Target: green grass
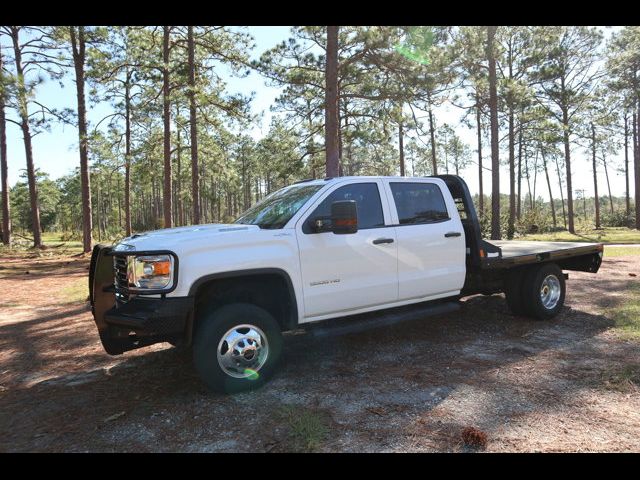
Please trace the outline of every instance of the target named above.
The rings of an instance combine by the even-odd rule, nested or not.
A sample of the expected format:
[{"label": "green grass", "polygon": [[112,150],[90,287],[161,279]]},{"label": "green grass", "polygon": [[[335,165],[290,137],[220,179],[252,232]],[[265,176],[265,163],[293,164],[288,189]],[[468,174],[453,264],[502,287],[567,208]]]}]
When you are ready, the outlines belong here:
[{"label": "green grass", "polygon": [[82,303],[86,301],[88,296],[88,283],[86,278],[79,278],[69,285],[63,288],[60,292],[60,298],[61,302],[66,303]]},{"label": "green grass", "polygon": [[8,247],[0,244],[0,256],[11,257],[21,257],[26,255],[36,257],[49,257],[61,255],[73,255],[82,253],[82,241],[72,238],[69,233],[53,232],[46,232],[42,234],[42,241],[44,248],[39,250],[33,249],[32,233],[22,232],[23,233],[14,232],[12,239],[12,245]]},{"label": "green grass", "polygon": [[618,368],[615,370],[605,374],[604,383],[605,388],[612,390],[628,393],[635,391],[640,387],[640,365],[634,364],[629,364]]},{"label": "green grass", "polygon": [[622,337],[640,341],[640,285],[634,284],[629,290],[625,301],[620,305],[615,307],[607,313],[615,322],[614,330],[618,332]]},{"label": "green grass", "polygon": [[326,416],[319,412],[304,407],[298,406],[286,405],[280,410],[280,414],[287,425],[289,432],[290,447],[292,451],[299,452],[315,452],[320,448],[329,431],[326,420]]},{"label": "green grass", "polygon": [[591,229],[587,230],[578,230],[575,235],[565,231],[536,234],[529,234],[517,238],[517,240],[552,241],[592,242],[623,244],[627,244],[640,243],[640,230],[632,229],[624,227],[606,227],[600,230]]},{"label": "green grass", "polygon": [[604,249],[604,257],[609,257],[630,256],[640,256],[640,247],[614,247],[606,246]]}]

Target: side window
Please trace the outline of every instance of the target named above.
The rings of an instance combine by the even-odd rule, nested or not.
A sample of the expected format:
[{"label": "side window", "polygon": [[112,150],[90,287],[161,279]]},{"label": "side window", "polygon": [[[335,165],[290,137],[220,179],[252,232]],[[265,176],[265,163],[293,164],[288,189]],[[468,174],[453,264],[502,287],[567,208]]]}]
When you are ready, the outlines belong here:
[{"label": "side window", "polygon": [[438,185],[431,183],[407,183],[391,182],[390,186],[394,199],[398,214],[400,224],[418,224],[431,223],[448,220],[449,217],[443,195]]},{"label": "side window", "polygon": [[303,233],[313,233],[309,222],[317,218],[329,218],[331,214],[331,204],[336,201],[347,200],[356,200],[358,216],[358,229],[366,229],[380,227],[384,227],[384,219],[382,206],[379,193],[378,185],[375,183],[357,183],[339,187],[326,197],[322,202],[313,212],[303,226]]}]

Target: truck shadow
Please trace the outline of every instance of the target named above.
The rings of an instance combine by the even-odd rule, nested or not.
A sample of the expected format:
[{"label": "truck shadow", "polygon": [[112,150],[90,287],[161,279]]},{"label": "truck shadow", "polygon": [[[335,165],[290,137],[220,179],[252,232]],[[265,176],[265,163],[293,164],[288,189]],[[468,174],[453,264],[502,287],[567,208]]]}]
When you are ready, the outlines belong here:
[{"label": "truck shadow", "polygon": [[[50,314],[35,319],[0,326],[0,340],[3,352],[13,352],[2,361],[0,401],[0,451],[264,451],[268,442],[285,445],[287,435],[276,412],[285,404],[327,413],[329,427],[327,450],[385,450],[403,438],[406,443],[425,436],[436,450],[456,449],[456,433],[467,422],[492,432],[503,419],[541,408],[558,408],[577,392],[596,381],[610,357],[629,355],[629,351],[616,350],[598,335],[614,324],[609,318],[567,306],[554,321],[542,322],[511,316],[501,295],[469,297],[463,301],[461,311],[441,316],[409,321],[361,333],[318,339],[300,331],[286,335],[283,369],[263,389],[231,396],[206,393],[192,365],[189,353],[173,348],[154,350],[144,349],[117,357],[109,357],[102,350],[89,314],[84,311]],[[436,436],[434,410],[452,395],[463,390],[479,395],[467,419],[442,419]],[[81,365],[70,373],[52,374],[39,381],[27,381],[32,370],[46,372],[50,364],[65,365],[75,362]],[[627,279],[599,281],[598,288],[605,292],[621,288]],[[423,418],[431,433],[424,433],[415,421]],[[522,364],[522,375],[511,369],[506,376],[498,373]],[[55,352],[42,355],[44,339]],[[515,392],[525,399],[518,403],[508,400]],[[612,307],[619,300],[609,297],[606,306]],[[590,358],[591,368],[579,359]],[[18,370],[22,375],[5,380]],[[232,426],[220,431],[221,423]]]}]

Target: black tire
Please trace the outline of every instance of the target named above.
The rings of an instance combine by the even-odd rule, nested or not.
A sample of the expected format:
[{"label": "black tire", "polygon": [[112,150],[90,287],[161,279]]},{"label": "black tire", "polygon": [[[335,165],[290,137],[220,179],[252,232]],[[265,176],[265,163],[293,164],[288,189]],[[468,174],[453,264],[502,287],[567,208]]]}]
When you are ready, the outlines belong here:
[{"label": "black tire", "polygon": [[[206,314],[200,319],[193,343],[193,358],[196,369],[207,387],[212,391],[222,393],[234,393],[255,389],[265,384],[277,369],[282,351],[283,338],[279,324],[268,311],[251,304],[243,303],[236,303],[223,306]],[[268,351],[265,362],[256,373],[244,378],[237,378],[226,372],[218,360],[218,347],[226,333],[235,327],[245,324],[249,324],[261,330],[268,347]],[[227,345],[227,349],[232,348]]]},{"label": "black tire", "polygon": [[[564,275],[559,266],[553,263],[550,263],[530,268],[524,276],[522,287],[522,300],[526,315],[533,318],[541,320],[547,320],[555,317],[562,308],[564,303],[566,288]],[[559,297],[552,307],[545,306],[541,298],[541,292],[543,281],[549,276],[555,277],[560,287]]]},{"label": "black tire", "polygon": [[522,292],[523,279],[525,271],[518,269],[511,272],[506,276],[504,289],[507,303],[510,310],[514,315],[522,316],[527,314],[523,301]]}]

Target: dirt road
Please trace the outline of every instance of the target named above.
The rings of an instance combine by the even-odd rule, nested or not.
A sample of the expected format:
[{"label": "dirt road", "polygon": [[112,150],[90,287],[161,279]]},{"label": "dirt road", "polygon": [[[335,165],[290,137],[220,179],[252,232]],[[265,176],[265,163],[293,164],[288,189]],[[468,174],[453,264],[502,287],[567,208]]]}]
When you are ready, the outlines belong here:
[{"label": "dirt road", "polygon": [[[112,358],[103,351],[87,304],[68,295],[86,280],[88,260],[70,257],[45,260],[0,259],[0,451],[179,451],[192,452],[292,450],[390,452],[423,451],[640,451],[640,394],[637,387],[640,364],[640,343],[619,337],[607,312],[623,301],[640,274],[640,256],[606,258],[598,275],[571,272],[565,309],[551,322],[539,322],[511,316],[501,295],[467,297],[460,312],[341,337],[318,339],[299,333],[286,335],[285,364],[273,381],[259,391],[231,396],[207,394],[194,372],[189,355],[164,343]],[[486,434],[486,447],[475,448],[463,442],[462,431],[471,426]]]}]

